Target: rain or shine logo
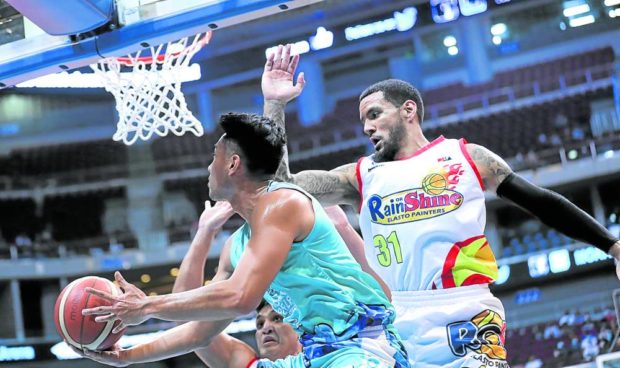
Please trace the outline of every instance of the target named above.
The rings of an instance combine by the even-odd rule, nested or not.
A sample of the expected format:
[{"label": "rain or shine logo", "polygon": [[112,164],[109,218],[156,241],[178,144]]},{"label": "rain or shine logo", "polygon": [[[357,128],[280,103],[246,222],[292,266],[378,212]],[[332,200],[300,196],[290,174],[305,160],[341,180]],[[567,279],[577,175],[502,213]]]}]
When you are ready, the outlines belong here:
[{"label": "rain or shine logo", "polygon": [[445,176],[437,173],[432,173],[423,178],[421,188],[408,189],[382,197],[375,195],[371,196],[367,202],[371,217],[372,222],[380,224],[398,224],[422,220],[438,216],[458,209],[461,205],[463,201],[463,195],[452,189],[448,189],[448,182]]}]

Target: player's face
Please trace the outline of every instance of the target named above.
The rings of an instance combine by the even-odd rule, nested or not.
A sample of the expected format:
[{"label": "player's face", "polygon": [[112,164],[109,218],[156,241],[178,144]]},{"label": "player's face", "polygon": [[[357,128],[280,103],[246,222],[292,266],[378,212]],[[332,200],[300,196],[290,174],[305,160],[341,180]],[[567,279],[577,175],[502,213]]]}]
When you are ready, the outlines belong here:
[{"label": "player's face", "polygon": [[274,311],[270,305],[265,305],[259,312],[256,319],[256,340],[260,358],[265,358],[272,360],[282,359],[290,355],[297,354],[300,350],[300,346],[298,340],[298,336],[290,325],[284,322],[282,316]]},{"label": "player's face", "polygon": [[225,200],[222,195],[221,190],[225,177],[225,168],[227,160],[226,157],[226,151],[225,144],[222,137],[215,145],[212,163],[208,167],[209,176],[208,181],[209,197],[213,200]]},{"label": "player's face", "polygon": [[371,142],[375,148],[375,161],[393,161],[401,148],[401,141],[405,138],[405,124],[400,113],[401,109],[383,98],[383,92],[379,91],[369,95],[360,102],[360,117],[361,121],[364,125],[364,133],[369,137]]}]

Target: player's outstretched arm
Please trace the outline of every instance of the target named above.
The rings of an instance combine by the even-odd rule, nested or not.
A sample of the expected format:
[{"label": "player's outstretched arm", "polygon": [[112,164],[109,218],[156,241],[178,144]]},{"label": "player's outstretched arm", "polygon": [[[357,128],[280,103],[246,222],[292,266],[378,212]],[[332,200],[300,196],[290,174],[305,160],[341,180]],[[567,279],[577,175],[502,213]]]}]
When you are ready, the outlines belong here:
[{"label": "player's outstretched arm", "polygon": [[[261,87],[264,99],[264,115],[272,120],[280,127],[285,128],[285,107],[288,102],[295,98],[302,92],[305,82],[303,72],[298,75],[296,85],[294,82],[294,77],[299,60],[299,55],[291,55],[292,44],[288,44],[285,46],[279,45],[275,52],[268,56],[265,64],[261,82]],[[288,151],[285,146],[284,156],[276,173],[276,180],[289,181],[291,175],[288,164]]]},{"label": "player's outstretched arm", "polygon": [[[254,356],[252,348],[221,332],[233,319],[219,321],[194,321],[183,324],[166,331],[149,342],[137,345],[128,349],[120,349],[117,345],[113,350],[100,352],[90,351],[82,351],[74,349],[78,354],[98,362],[109,365],[123,367],[131,364],[152,362],[177,356],[195,351],[204,362],[213,367],[234,367],[238,359],[246,359],[248,363]],[[213,280],[220,281],[227,279],[232,274],[232,269],[228,255],[230,251],[226,245],[219,260],[218,271]],[[128,284],[120,284],[126,290],[130,289]]]},{"label": "player's outstretched arm", "polygon": [[[264,99],[264,115],[268,117],[281,127],[285,129],[285,108],[287,103],[297,97],[302,92],[305,82],[303,72],[299,73],[295,83],[294,77],[299,61],[299,55],[291,55],[291,44],[285,46],[279,45],[276,51],[268,56],[264,69],[261,82],[261,86]],[[359,198],[355,168],[355,164],[345,165],[330,171],[313,170],[292,174],[289,169],[288,153],[287,149],[275,176],[277,180],[291,182],[299,185],[317,198],[325,206],[337,204],[349,204],[359,206]]]},{"label": "player's outstretched arm", "polygon": [[[173,292],[181,292],[204,286],[204,269],[210,248],[214,238],[234,212],[228,202],[217,202],[213,207],[208,200],[200,217],[197,233],[187,253],[182,262],[173,287]],[[245,368],[256,356],[255,351],[244,342],[222,332],[211,339],[209,344],[194,351],[197,356],[208,366],[212,368]],[[219,281],[229,278],[233,271],[229,266],[228,258],[231,239],[228,238],[222,251],[224,256],[220,258],[220,264],[218,268],[218,272],[212,280]],[[208,328],[208,322],[203,322],[202,328]]]},{"label": "player's outstretched arm", "polygon": [[216,335],[228,325],[230,321],[207,322],[201,321],[195,321],[180,325],[168,330],[151,341],[146,343],[140,344],[128,349],[116,349],[105,351],[83,351],[73,348],[74,351],[82,356],[101,363],[118,367],[124,367],[132,364],[154,362],[186,354],[205,346],[209,345],[212,336]]},{"label": "player's outstretched arm", "polygon": [[361,266],[362,270],[374,277],[381,287],[387,297],[391,300],[391,292],[388,286],[378,274],[371,268],[366,259],[364,247],[364,242],[362,238],[350,224],[344,211],[338,206],[325,207],[325,210],[335,226],[338,232],[345,242],[352,255]]},{"label": "player's outstretched arm", "polygon": [[473,159],[488,189],[494,190],[498,196],[509,200],[536,216],[545,224],[576,240],[593,245],[613,256],[616,260],[618,277],[620,277],[620,241],[616,238],[604,227],[588,214],[556,192],[536,186],[512,171],[506,162],[498,156],[484,147],[473,144],[467,144],[466,148]]},{"label": "player's outstretched arm", "polygon": [[199,219],[198,228],[190,247],[182,262],[172,290],[173,293],[186,291],[203,286],[204,280],[204,270],[206,262],[213,240],[226,222],[234,213],[233,209],[228,202],[218,202],[211,206],[209,201],[206,201],[204,210]]},{"label": "player's outstretched arm", "polygon": [[117,271],[116,276],[122,289],[131,291],[117,296],[97,290],[87,290],[93,294],[110,301],[111,305],[92,308],[82,311],[86,315],[99,315],[96,320],[102,322],[120,320],[120,328],[140,323],[150,318],[156,318],[172,321],[215,321],[231,319],[251,312],[260,302],[264,293],[281,267],[296,236],[292,231],[303,216],[299,215],[300,207],[295,205],[295,201],[287,200],[285,194],[279,192],[299,192],[289,191],[278,191],[264,195],[253,212],[252,235],[238,265],[228,280],[214,281],[205,286],[183,292],[157,296],[146,296],[136,287],[126,282]]},{"label": "player's outstretched arm", "polygon": [[213,338],[209,346],[195,350],[196,355],[210,368],[247,368],[249,364],[257,358],[256,352],[246,343],[223,332]]}]

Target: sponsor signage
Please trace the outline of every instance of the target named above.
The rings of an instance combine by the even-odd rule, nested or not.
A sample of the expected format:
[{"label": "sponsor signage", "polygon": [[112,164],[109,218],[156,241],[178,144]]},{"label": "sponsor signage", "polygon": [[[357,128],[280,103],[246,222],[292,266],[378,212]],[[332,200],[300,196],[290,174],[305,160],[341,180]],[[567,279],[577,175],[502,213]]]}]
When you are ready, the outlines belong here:
[{"label": "sponsor signage", "polygon": [[558,249],[552,250],[547,253],[540,253],[529,256],[527,260],[511,263],[504,263],[500,262],[498,281],[492,286],[496,289],[507,289],[549,281],[583,274],[601,268],[610,268],[610,275],[613,275],[613,262],[610,256],[598,249],[592,246],[588,246],[572,250],[566,249]]}]

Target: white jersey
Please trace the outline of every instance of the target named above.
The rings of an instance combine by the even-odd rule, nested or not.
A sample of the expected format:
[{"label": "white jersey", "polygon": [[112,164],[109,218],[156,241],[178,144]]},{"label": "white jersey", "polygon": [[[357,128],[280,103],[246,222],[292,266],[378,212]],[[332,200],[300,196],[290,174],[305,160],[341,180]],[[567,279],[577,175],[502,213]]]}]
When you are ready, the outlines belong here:
[{"label": "white jersey", "polygon": [[484,234],[486,215],[482,178],[465,147],[466,141],[439,137],[409,157],[401,160],[376,163],[371,156],[360,158],[357,167],[357,176],[361,196],[360,225],[365,243],[365,251],[369,264],[383,278],[392,291],[409,291],[441,289],[478,284],[490,283],[497,278],[497,264]]}]

